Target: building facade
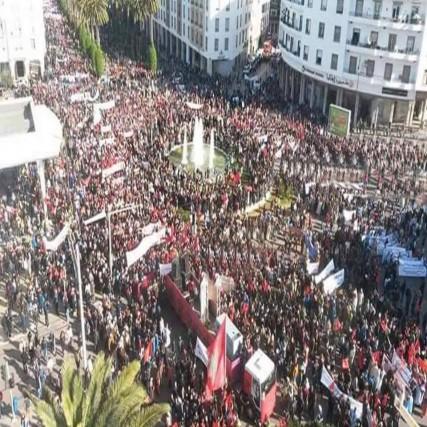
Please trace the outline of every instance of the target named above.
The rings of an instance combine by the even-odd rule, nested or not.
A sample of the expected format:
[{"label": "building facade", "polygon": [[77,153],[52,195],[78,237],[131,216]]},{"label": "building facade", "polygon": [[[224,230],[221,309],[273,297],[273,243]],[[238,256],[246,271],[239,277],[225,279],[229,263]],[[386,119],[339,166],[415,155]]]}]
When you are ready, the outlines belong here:
[{"label": "building facade", "polygon": [[422,125],[427,121],[426,107],[427,89],[427,34],[425,22],[427,2],[423,0],[281,0],[281,12],[279,34],[279,43],[282,53],[282,62],[280,70],[280,82],[287,98],[310,106],[326,114],[331,103],[350,109],[352,113],[352,125],[356,126],[360,121],[371,126],[384,125],[399,123],[407,126]]},{"label": "building facade", "polygon": [[0,0],[0,75],[10,75],[13,80],[21,78],[27,79],[36,75],[42,75],[44,71],[44,58],[46,50],[45,35],[45,30],[43,18],[43,0]]},{"label": "building facade", "polygon": [[269,12],[269,0],[160,0],[160,7],[154,19],[154,35],[157,46],[180,59],[211,74],[216,73],[227,75],[231,73],[235,67],[244,63],[247,55],[252,54],[257,50],[262,36],[268,30]]}]

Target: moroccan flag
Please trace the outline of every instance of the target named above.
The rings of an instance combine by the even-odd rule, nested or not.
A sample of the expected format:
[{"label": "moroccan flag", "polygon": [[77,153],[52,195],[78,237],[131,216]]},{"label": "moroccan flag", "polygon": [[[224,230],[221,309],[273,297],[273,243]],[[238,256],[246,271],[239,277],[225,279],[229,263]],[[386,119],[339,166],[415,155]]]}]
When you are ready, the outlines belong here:
[{"label": "moroccan flag", "polygon": [[213,391],[223,387],[225,385],[226,377],[226,320],[225,318],[220,327],[214,340],[208,348],[207,380],[205,390],[207,398],[211,397]]}]

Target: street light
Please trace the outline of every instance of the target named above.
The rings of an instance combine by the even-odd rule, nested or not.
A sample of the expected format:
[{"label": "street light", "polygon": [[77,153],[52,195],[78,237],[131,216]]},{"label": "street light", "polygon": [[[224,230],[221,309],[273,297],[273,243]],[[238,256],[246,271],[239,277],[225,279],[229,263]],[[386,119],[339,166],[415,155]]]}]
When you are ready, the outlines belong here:
[{"label": "street light", "polygon": [[82,282],[81,277],[80,252],[79,247],[77,242],[75,245],[75,254],[76,260],[77,274],[79,293],[80,318],[81,328],[82,340],[83,360],[83,364],[84,370],[86,373],[87,365],[87,356],[86,339],[84,322],[83,305],[83,301]]}]

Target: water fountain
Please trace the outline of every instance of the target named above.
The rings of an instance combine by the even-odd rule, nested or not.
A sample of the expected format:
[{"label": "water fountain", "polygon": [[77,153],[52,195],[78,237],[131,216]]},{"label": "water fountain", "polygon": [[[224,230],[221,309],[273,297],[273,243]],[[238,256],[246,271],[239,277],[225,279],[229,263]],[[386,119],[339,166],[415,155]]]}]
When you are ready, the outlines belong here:
[{"label": "water fountain", "polygon": [[183,148],[181,164],[185,166],[186,165],[188,164],[188,147],[187,132],[187,128],[188,127],[184,126],[184,133]]},{"label": "water fountain", "polygon": [[196,117],[194,122],[193,141],[193,147],[191,155],[191,159],[193,164],[197,169],[201,169],[204,163],[203,130],[203,124],[202,120]]},{"label": "water fountain", "polygon": [[214,157],[215,153],[214,142],[214,130],[212,127],[210,135],[209,159],[209,168],[210,170],[214,168]]},{"label": "water fountain", "polygon": [[223,150],[215,146],[215,139],[214,128],[210,132],[210,139],[209,143],[203,143],[203,137],[204,131],[203,126],[203,122],[201,118],[195,118],[192,141],[188,142],[187,125],[184,125],[182,144],[175,145],[170,151],[168,156],[170,161],[177,167],[180,167],[188,171],[194,170],[198,170],[204,173],[209,170],[211,177],[225,172],[229,157]]}]

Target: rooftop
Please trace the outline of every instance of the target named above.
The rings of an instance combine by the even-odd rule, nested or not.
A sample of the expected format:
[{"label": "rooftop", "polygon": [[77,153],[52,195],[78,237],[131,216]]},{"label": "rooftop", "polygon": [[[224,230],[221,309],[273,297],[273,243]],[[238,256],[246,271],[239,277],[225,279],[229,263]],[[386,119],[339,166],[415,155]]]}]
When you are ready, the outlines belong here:
[{"label": "rooftop", "polygon": [[25,134],[30,132],[34,132],[34,123],[31,105],[31,99],[27,98],[22,98],[18,99],[14,99],[10,101],[0,102],[0,138],[6,136],[16,134]]},{"label": "rooftop", "polygon": [[31,162],[52,158],[58,156],[63,138],[62,137],[62,126],[56,115],[48,108],[44,105],[34,105],[32,98],[28,97],[8,100],[0,102],[0,149],[2,154],[0,157],[0,169],[17,166]]}]

